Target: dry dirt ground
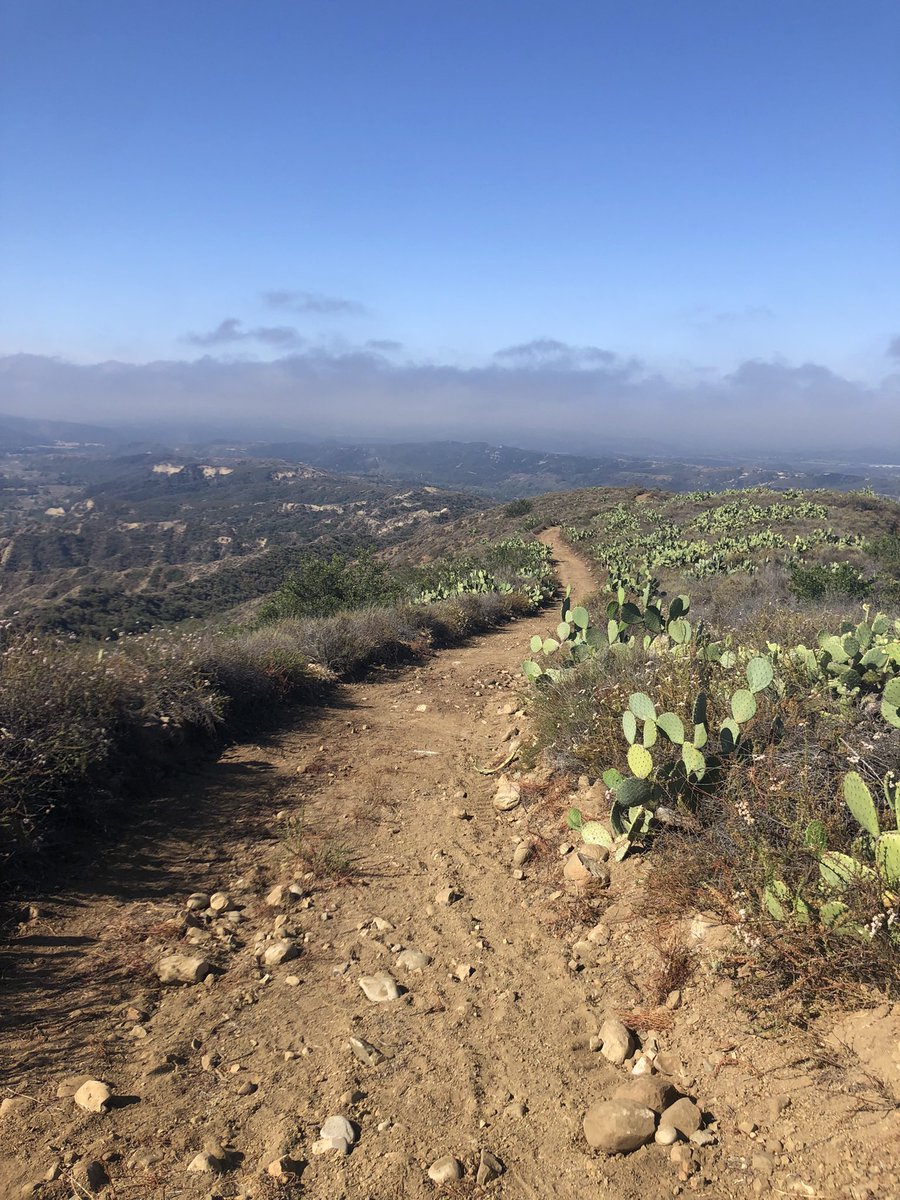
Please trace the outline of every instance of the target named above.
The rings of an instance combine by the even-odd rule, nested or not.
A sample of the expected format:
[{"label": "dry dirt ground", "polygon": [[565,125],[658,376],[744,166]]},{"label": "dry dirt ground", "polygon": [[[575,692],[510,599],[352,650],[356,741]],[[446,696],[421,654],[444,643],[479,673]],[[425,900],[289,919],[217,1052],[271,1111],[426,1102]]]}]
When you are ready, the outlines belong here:
[{"label": "dry dirt ground", "polygon": [[[653,945],[666,936],[642,911],[643,864],[637,859],[613,867],[611,887],[593,895],[563,881],[559,845],[568,839],[561,816],[572,787],[546,786],[547,769],[534,771],[515,810],[499,814],[491,803],[498,779],[475,772],[472,762],[497,764],[528,728],[520,666],[532,634],[553,627],[548,612],[429,658],[421,665],[344,687],[332,707],[297,715],[296,727],[225,752],[72,861],[60,887],[30,899],[34,907],[1,948],[0,1198],[305,1197],[315,1200],[490,1196],[519,1200],[650,1200],[693,1192],[710,1196],[900,1197],[900,1005],[839,1015],[806,1035],[748,1016],[723,969],[731,935],[701,917],[680,926],[679,936],[698,951],[694,973],[671,1003],[640,1021],[647,1042],[653,1025],[662,1063],[704,1110],[710,1145],[682,1148],[682,1163],[655,1143],[624,1156],[592,1152],[581,1131],[584,1112],[629,1077],[589,1046],[603,1019],[647,1005],[642,981],[656,964]],[[160,986],[154,968],[171,953],[202,955],[217,968],[202,984]],[[351,1120],[358,1138],[349,1154],[312,1152],[323,1120],[336,1114]],[[84,1076],[106,1082],[115,1097],[107,1112],[82,1112],[71,1093]],[[229,892],[238,915],[217,920],[185,910],[191,893]],[[358,979],[384,970],[402,986],[403,995],[383,1004],[366,999]],[[581,595],[593,587],[585,567],[556,542],[560,574]],[[302,947],[298,957],[266,969],[255,951],[285,936]],[[461,1181],[438,1189],[426,1169],[447,1154],[466,1168]],[[488,1183],[476,1180],[482,1149],[499,1158],[504,1172]],[[412,973],[396,963],[407,948],[430,956],[430,964]],[[273,886],[296,883],[297,897],[274,907],[265,900]],[[353,1055],[351,1036],[378,1047],[374,1066]],[[531,860],[517,867],[511,857],[523,837],[535,844]],[[213,1156],[216,1173],[187,1169],[204,1152]],[[266,1170],[280,1155],[290,1158],[280,1179]]]}]

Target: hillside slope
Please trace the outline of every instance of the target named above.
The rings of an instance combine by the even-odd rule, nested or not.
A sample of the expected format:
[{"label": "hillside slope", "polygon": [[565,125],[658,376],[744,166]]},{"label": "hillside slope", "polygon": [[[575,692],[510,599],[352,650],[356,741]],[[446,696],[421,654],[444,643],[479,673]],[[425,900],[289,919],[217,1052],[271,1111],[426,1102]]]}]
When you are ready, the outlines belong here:
[{"label": "hillside slope", "polygon": [[[625,1200],[662,1200],[687,1189],[718,1198],[764,1193],[887,1200],[900,1192],[900,1124],[891,1089],[900,1086],[891,1048],[900,1032],[900,1007],[883,1006],[858,1019],[831,1012],[804,1035],[771,1027],[735,1002],[734,982],[720,971],[729,933],[702,916],[667,929],[645,910],[645,867],[638,858],[614,865],[610,887],[600,892],[563,880],[556,830],[568,799],[539,766],[521,776],[519,804],[500,812],[491,801],[498,783],[472,767],[505,759],[516,739],[530,739],[519,667],[532,635],[547,632],[548,616],[530,618],[401,674],[386,673],[343,688],[339,703],[260,744],[237,746],[106,840],[101,853],[70,864],[57,890],[39,897],[3,951],[5,1095],[0,1193],[46,1200],[103,1192],[111,1196],[424,1198],[435,1193],[427,1168],[449,1154],[466,1170],[454,1194],[579,1200],[589,1192]],[[653,1145],[616,1158],[590,1152],[581,1128],[587,1107],[635,1078],[590,1048],[605,1018],[625,1014],[643,1033],[644,1047],[705,1113],[706,1144]],[[647,983],[671,937],[698,953],[698,966],[649,1017]],[[217,968],[202,984],[161,987],[153,974],[160,959],[170,953],[203,955]],[[107,1082],[119,1101],[99,1115],[79,1110],[70,1095],[85,1075]],[[315,1147],[323,1121],[339,1114],[352,1121],[357,1141],[348,1157]],[[365,998],[359,980],[387,971],[404,990],[384,1004]],[[583,594],[593,581],[553,532],[563,578]],[[196,892],[228,892],[222,917],[189,912],[185,903]],[[302,952],[266,969],[255,954],[288,937]],[[425,956],[409,971],[400,956],[411,950]],[[297,898],[270,890],[296,884]]]}]

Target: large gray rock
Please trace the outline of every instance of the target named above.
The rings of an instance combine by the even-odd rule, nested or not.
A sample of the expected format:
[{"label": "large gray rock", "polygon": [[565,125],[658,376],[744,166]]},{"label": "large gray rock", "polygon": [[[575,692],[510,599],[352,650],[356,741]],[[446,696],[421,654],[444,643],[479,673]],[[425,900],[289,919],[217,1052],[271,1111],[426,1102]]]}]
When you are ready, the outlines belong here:
[{"label": "large gray rock", "polygon": [[615,1065],[622,1065],[634,1052],[636,1043],[633,1034],[619,1019],[609,1018],[603,1022],[598,1035],[602,1044],[602,1054],[609,1061]]},{"label": "large gray rock", "polygon": [[376,1066],[384,1061],[386,1056],[374,1045],[362,1039],[351,1036],[348,1040],[349,1047],[354,1056],[361,1062],[368,1066]]},{"label": "large gray rock", "polygon": [[501,774],[493,800],[493,807],[500,812],[510,811],[518,806],[520,802],[520,786],[518,782],[511,780],[505,775]]},{"label": "large gray rock", "polygon": [[458,1181],[463,1177],[464,1171],[462,1164],[454,1156],[443,1156],[432,1163],[428,1169],[428,1176],[433,1182],[439,1185]]},{"label": "large gray rock", "polygon": [[702,1114],[700,1108],[690,1099],[683,1097],[670,1105],[661,1113],[660,1124],[673,1127],[686,1138],[698,1131],[702,1121]]},{"label": "large gray rock", "polygon": [[173,983],[194,984],[201,982],[212,970],[211,964],[203,958],[177,954],[163,957],[156,966],[157,974],[161,982],[165,984]]},{"label": "large gray rock", "polygon": [[320,1130],[320,1136],[324,1139],[342,1139],[351,1145],[356,1141],[357,1134],[353,1125],[344,1115],[335,1115],[326,1119]]},{"label": "large gray rock", "polygon": [[584,1134],[590,1146],[610,1154],[630,1152],[653,1140],[656,1127],[656,1114],[650,1109],[632,1100],[608,1100],[595,1102],[588,1111],[583,1122]]},{"label": "large gray rock", "polygon": [[0,1103],[0,1118],[26,1115],[30,1110],[36,1106],[36,1102],[31,1096],[15,1096],[4,1098]]},{"label": "large gray rock", "polygon": [[299,956],[300,950],[296,943],[290,939],[280,939],[267,947],[263,954],[263,963],[267,966],[278,966]]},{"label": "large gray rock", "polygon": [[112,1094],[110,1088],[103,1082],[96,1080],[88,1080],[82,1084],[74,1094],[74,1101],[77,1106],[85,1111],[95,1113],[106,1113]]},{"label": "large gray rock", "polygon": [[660,1114],[678,1098],[678,1092],[672,1081],[664,1076],[646,1074],[641,1076],[633,1077],[622,1084],[615,1090],[612,1098],[616,1100],[632,1100]]},{"label": "large gray rock", "polygon": [[496,1156],[486,1149],[481,1149],[480,1158],[476,1176],[476,1184],[481,1188],[496,1179],[505,1171],[504,1164]]},{"label": "large gray rock", "polygon": [[396,966],[411,972],[419,972],[431,964],[432,960],[431,956],[423,952],[410,948],[401,952],[396,961]]}]

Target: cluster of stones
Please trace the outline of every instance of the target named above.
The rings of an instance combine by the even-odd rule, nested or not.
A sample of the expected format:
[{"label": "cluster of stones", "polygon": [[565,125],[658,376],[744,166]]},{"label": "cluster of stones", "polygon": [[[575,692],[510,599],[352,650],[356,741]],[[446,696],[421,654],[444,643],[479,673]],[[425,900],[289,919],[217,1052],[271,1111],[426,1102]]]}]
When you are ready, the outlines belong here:
[{"label": "cluster of stones", "polygon": [[590,1045],[616,1066],[631,1064],[630,1077],[615,1088],[611,1096],[596,1101],[587,1111],[583,1123],[585,1137],[591,1147],[608,1154],[629,1153],[650,1142],[673,1147],[673,1158],[680,1162],[685,1156],[674,1144],[684,1141],[696,1146],[710,1145],[716,1141],[715,1134],[704,1128],[703,1112],[694,1100],[682,1093],[672,1076],[661,1068],[672,1067],[651,1038],[640,1048],[634,1034],[620,1021],[612,1018],[605,1021]]}]

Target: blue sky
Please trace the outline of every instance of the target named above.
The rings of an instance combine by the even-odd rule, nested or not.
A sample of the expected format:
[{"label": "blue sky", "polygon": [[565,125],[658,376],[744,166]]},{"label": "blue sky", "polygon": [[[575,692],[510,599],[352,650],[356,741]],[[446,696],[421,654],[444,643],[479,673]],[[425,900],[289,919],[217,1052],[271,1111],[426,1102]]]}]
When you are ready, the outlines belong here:
[{"label": "blue sky", "polygon": [[[900,9],[894,0],[555,0],[214,0],[6,0],[0,33],[0,263],[0,355],[50,357],[83,367],[105,362],[182,364],[181,402],[193,400],[185,366],[209,356],[237,370],[281,362],[329,374],[335,361],[385,371],[477,373],[502,367],[563,376],[595,370],[678,389],[715,387],[757,360],[787,372],[812,364],[869,393],[900,370],[900,354],[887,353],[900,325]],[[87,379],[44,395],[18,356],[0,395],[0,410],[50,402],[94,416]],[[518,355],[494,356],[509,346],[528,347]]]}]

